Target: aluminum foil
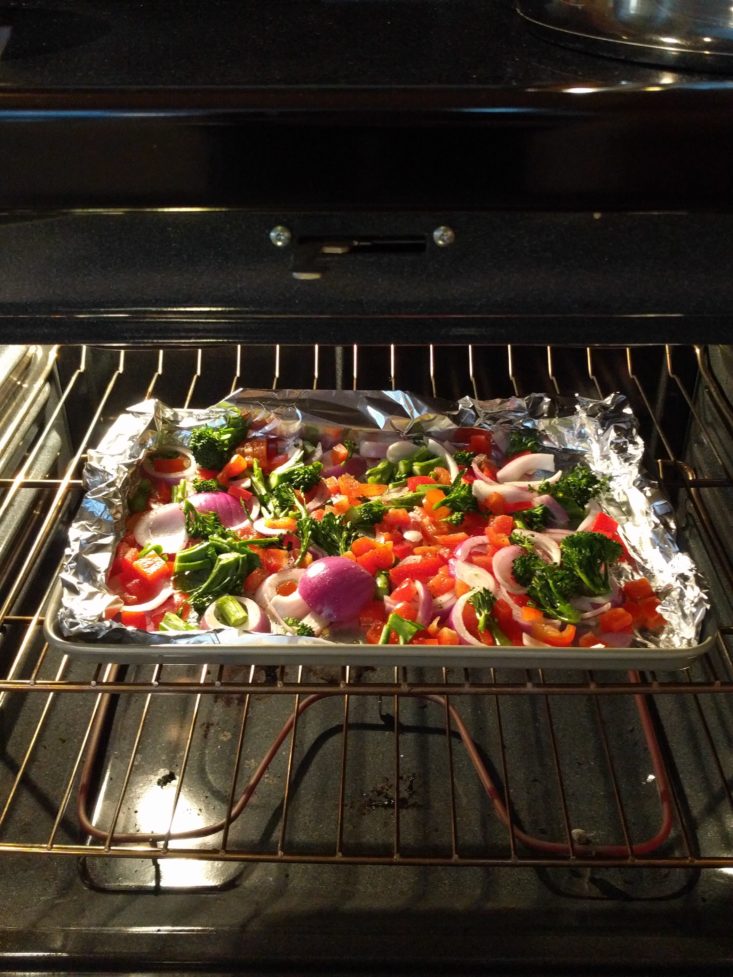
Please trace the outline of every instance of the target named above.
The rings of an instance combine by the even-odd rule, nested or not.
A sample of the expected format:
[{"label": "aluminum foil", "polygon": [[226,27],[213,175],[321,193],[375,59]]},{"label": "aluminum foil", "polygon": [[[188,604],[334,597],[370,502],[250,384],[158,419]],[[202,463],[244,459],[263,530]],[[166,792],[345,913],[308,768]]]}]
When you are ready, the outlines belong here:
[{"label": "aluminum foil", "polygon": [[[127,515],[126,504],[140,460],[148,449],[188,442],[192,428],[222,419],[229,405],[244,407],[258,422],[260,431],[294,441],[331,442],[368,435],[370,439],[426,436],[448,440],[459,425],[489,427],[500,448],[518,426],[540,431],[544,449],[554,452],[558,467],[567,468],[581,461],[609,479],[609,487],[601,507],[620,522],[623,538],[638,567],[618,566],[619,578],[646,575],[662,598],[661,611],[669,623],[661,634],[632,641],[638,647],[691,647],[697,643],[708,602],[692,560],[677,545],[671,504],[640,468],[644,447],[632,409],[621,393],[602,400],[554,397],[542,394],[486,401],[464,398],[456,403],[424,398],[402,391],[323,391],[283,389],[275,391],[241,390],[230,395],[226,402],[204,409],[174,409],[155,399],[132,406],[116,420],[97,448],[90,451],[83,478],[87,491],[70,531],[61,580],[60,630],[67,638],[133,644],[232,644],[231,631],[194,634],[155,634],[129,629],[104,617],[115,601],[105,582]],[[328,642],[289,635],[257,635],[257,644],[322,644]],[[242,634],[237,643],[253,640]]]}]

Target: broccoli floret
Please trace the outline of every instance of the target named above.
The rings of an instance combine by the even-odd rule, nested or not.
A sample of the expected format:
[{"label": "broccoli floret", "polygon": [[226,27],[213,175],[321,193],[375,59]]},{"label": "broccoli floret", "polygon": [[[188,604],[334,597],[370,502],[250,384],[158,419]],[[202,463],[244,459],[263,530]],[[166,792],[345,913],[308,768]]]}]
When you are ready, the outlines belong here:
[{"label": "broccoli floret", "polygon": [[387,506],[379,500],[369,500],[349,510],[346,516],[349,525],[354,529],[371,527],[382,520],[387,511]]},{"label": "broccoli floret", "polygon": [[536,430],[528,428],[521,428],[510,433],[506,454],[511,455],[525,451],[536,452],[541,442],[540,435]]},{"label": "broccoli floret", "polygon": [[514,560],[512,566],[512,572],[514,577],[519,584],[524,587],[528,587],[536,573],[545,566],[544,561],[533,551],[525,552]]},{"label": "broccoli floret", "polygon": [[195,477],[192,481],[193,489],[195,493],[204,493],[221,491],[225,491],[225,490],[216,479],[206,479]]},{"label": "broccoli floret", "polygon": [[314,637],[315,633],[312,627],[304,622],[294,617],[285,617],[283,620],[286,626],[288,626],[296,635]]},{"label": "broccoli floret", "polygon": [[194,506],[189,500],[185,498],[183,505],[186,532],[191,537],[202,539],[207,539],[213,535],[223,534],[225,530],[217,514],[213,512],[198,512]]},{"label": "broccoli floret", "polygon": [[466,514],[463,512],[458,511],[453,513],[441,521],[457,527],[461,525],[464,519]]},{"label": "broccoli floret", "polygon": [[606,489],[608,482],[607,478],[602,478],[593,473],[589,467],[583,464],[579,464],[569,471],[563,474],[558,481],[552,483],[548,481],[541,483],[537,490],[539,494],[550,494],[560,503],[567,512],[571,519],[581,519],[585,514],[585,508],[590,500]]},{"label": "broccoli floret", "polygon": [[550,516],[550,511],[547,506],[540,504],[529,509],[521,510],[514,513],[515,523],[523,528],[541,532],[547,524]]},{"label": "broccoli floret", "polygon": [[457,465],[464,467],[470,467],[477,453],[462,449],[454,451],[453,456]]},{"label": "broccoli floret", "polygon": [[197,462],[201,467],[216,470],[221,469],[227,462],[233,450],[245,437],[247,430],[247,423],[239,412],[235,410],[226,412],[224,425],[219,426],[205,425],[195,428],[191,433],[189,446]]},{"label": "broccoli floret", "polygon": [[354,440],[350,439],[345,439],[341,442],[347,451],[347,460],[353,456],[357,451],[358,445]]},{"label": "broccoli floret", "polygon": [[322,462],[314,462],[310,464],[298,464],[270,478],[273,489],[285,484],[304,492],[314,487],[320,480],[323,467]]},{"label": "broccoli floret", "polygon": [[471,484],[464,481],[460,475],[451,484],[450,491],[445,497],[440,504],[449,508],[455,513],[459,512],[464,513],[478,510],[478,505],[477,500],[473,494]]},{"label": "broccoli floret", "polygon": [[606,593],[610,588],[609,567],[620,559],[623,549],[619,543],[600,533],[592,532],[577,532],[564,538],[561,543],[562,565],[574,574],[581,583],[583,591],[588,595],[596,596]]},{"label": "broccoli floret", "polygon": [[368,483],[377,484],[388,484],[393,480],[396,469],[395,465],[388,460],[384,459],[374,466],[366,471],[366,478]]},{"label": "broccoli floret", "polygon": [[580,613],[569,603],[570,599],[578,593],[578,581],[572,571],[560,565],[552,564],[544,564],[536,569],[528,588],[527,592],[532,601],[550,618],[558,619],[571,623],[577,623],[580,619]]},{"label": "broccoli floret", "polygon": [[489,627],[489,620],[494,606],[496,602],[496,598],[486,587],[475,591],[469,599],[468,603],[476,609],[478,626],[480,631],[486,631]]}]

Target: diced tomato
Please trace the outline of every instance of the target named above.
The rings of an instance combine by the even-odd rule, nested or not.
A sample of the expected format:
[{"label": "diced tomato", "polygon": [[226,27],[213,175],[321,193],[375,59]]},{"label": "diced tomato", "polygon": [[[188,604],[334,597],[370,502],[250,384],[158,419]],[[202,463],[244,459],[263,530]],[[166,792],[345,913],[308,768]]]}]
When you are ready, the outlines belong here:
[{"label": "diced tomato", "polygon": [[434,520],[441,520],[452,514],[452,509],[441,504],[445,497],[445,493],[440,489],[436,488],[426,492],[423,502],[423,508],[426,514]]},{"label": "diced tomato", "polygon": [[510,542],[509,537],[514,528],[514,520],[510,515],[494,515],[486,529],[486,535],[491,545],[498,547],[508,546]]},{"label": "diced tomato", "polygon": [[589,531],[602,534],[615,541],[621,545],[623,552],[621,559],[629,559],[629,553],[618,531],[619,525],[615,519],[603,512],[599,512],[590,527]]},{"label": "diced tomato", "polygon": [[297,528],[297,521],[292,517],[282,517],[280,518],[270,518],[265,520],[265,524],[268,528],[282,530],[289,532],[294,532]]},{"label": "diced tomato", "polygon": [[576,629],[575,625],[569,624],[562,628],[558,628],[546,621],[533,621],[531,628],[531,635],[536,639],[554,647],[567,647],[571,645],[575,639]]},{"label": "diced tomato", "polygon": [[384,516],[381,524],[389,529],[400,528],[408,528],[411,524],[411,517],[408,511],[403,508],[392,508],[387,511]]},{"label": "diced tomato", "polygon": [[472,552],[469,558],[469,562],[493,573],[493,555],[497,548],[491,546],[488,553],[482,553]]},{"label": "diced tomato", "polygon": [[330,476],[323,479],[329,492],[332,496],[340,493],[340,491],[338,483],[338,479],[334,476]]},{"label": "diced tomato", "polygon": [[276,591],[281,596],[289,596],[297,590],[297,584],[295,580],[285,580],[278,584]]},{"label": "diced tomato", "polygon": [[588,632],[580,637],[577,642],[579,647],[587,648],[595,646],[600,644],[605,646],[604,642],[601,641],[598,635],[593,632]]},{"label": "diced tomato", "polygon": [[623,584],[623,590],[624,594],[628,600],[637,602],[649,597],[655,596],[654,591],[651,584],[647,578],[644,577],[629,581]]},{"label": "diced tomato", "polygon": [[426,581],[436,575],[440,569],[447,561],[442,555],[424,555],[421,559],[398,565],[389,570],[390,579],[392,586],[396,587],[405,580],[410,578]]},{"label": "diced tomato", "polygon": [[433,597],[437,597],[447,593],[453,593],[455,585],[455,579],[451,576],[446,567],[443,567],[436,575],[427,582],[428,589]]},{"label": "diced tomato", "polygon": [[440,643],[438,639],[434,637],[429,637],[426,632],[419,632],[410,640],[410,644],[415,645],[436,646]]},{"label": "diced tomato", "polygon": [[530,622],[540,621],[543,617],[543,613],[539,608],[527,605],[524,605],[521,610],[521,616],[523,620]]},{"label": "diced tomato", "polygon": [[532,508],[535,502],[531,501],[519,501],[511,503],[505,501],[504,509],[505,513],[510,514],[523,511]]},{"label": "diced tomato", "polygon": [[417,589],[414,580],[410,578],[402,581],[403,582],[392,591],[391,597],[394,602],[409,602],[415,600],[417,596]]},{"label": "diced tomato", "polygon": [[459,545],[469,538],[467,533],[463,532],[456,532],[458,533],[436,534],[435,539],[442,546],[447,546],[453,548]]},{"label": "diced tomato", "polygon": [[[270,469],[273,470],[279,467],[285,463],[288,459],[288,454],[277,454],[269,459],[268,464]],[[268,450],[269,448],[269,444],[273,442],[268,442]]]},{"label": "diced tomato", "polygon": [[133,570],[149,587],[171,577],[171,571],[167,560],[155,553],[151,553],[141,558],[136,559],[132,565]]},{"label": "diced tomato", "polygon": [[171,485],[164,481],[160,480],[155,480],[153,484],[153,490],[148,501],[153,505],[164,505],[170,503],[171,499]]},{"label": "diced tomato", "polygon": [[[374,489],[374,485],[362,484],[352,475],[346,473],[339,476],[337,480],[339,489],[341,493],[351,499],[358,499],[365,496]],[[387,487],[382,485],[375,494],[383,494]]]},{"label": "diced tomato", "polygon": [[411,476],[407,478],[407,487],[410,492],[415,492],[420,485],[436,485],[435,479],[429,476],[417,475],[419,476]]},{"label": "diced tomato", "polygon": [[495,644],[493,636],[490,631],[480,631],[478,627],[478,617],[474,607],[469,603],[465,603],[463,613],[463,623],[471,635],[480,640],[485,644],[490,646]]},{"label": "diced tomato", "polygon": [[376,547],[377,541],[369,537],[359,537],[354,540],[351,546],[352,552],[357,556],[363,555]]},{"label": "diced tomato", "polygon": [[157,472],[169,474],[181,471],[186,468],[188,464],[188,460],[184,457],[180,455],[170,458],[165,457],[158,455],[153,455],[152,460],[153,467]]},{"label": "diced tomato", "polygon": [[287,550],[273,547],[263,548],[260,554],[259,553],[262,566],[268,573],[275,573],[286,568],[290,558]]},{"label": "diced tomato", "polygon": [[253,498],[253,493],[242,486],[235,483],[230,483],[227,490],[230,495],[243,501],[248,502]]},{"label": "diced tomato", "polygon": [[138,556],[139,551],[136,545],[129,544],[123,540],[118,546],[114,560],[110,569],[110,576],[118,576],[125,580],[133,579],[137,575],[133,567],[134,563]]},{"label": "diced tomato", "polygon": [[493,614],[498,623],[499,627],[511,642],[516,645],[522,645],[522,630],[518,623],[514,618],[514,614],[511,607],[507,601],[502,598],[498,598],[494,605]]},{"label": "diced tomato", "polygon": [[[247,459],[254,459],[258,461],[262,467],[266,469],[271,467],[270,462],[276,460],[271,457],[268,451],[268,439],[264,438],[250,438],[241,445],[239,449],[240,453]],[[273,464],[272,467],[278,467]]]},{"label": "diced tomato", "polygon": [[348,459],[350,455],[349,449],[342,443],[338,443],[331,449],[334,467],[345,463]]},{"label": "diced tomato", "polygon": [[387,615],[384,601],[380,600],[373,600],[359,611],[359,622],[362,627],[367,627],[372,624],[376,623],[383,624]]},{"label": "diced tomato", "polygon": [[404,560],[405,558],[413,553],[413,544],[408,541],[402,540],[393,544],[393,550],[396,561]]},{"label": "diced tomato", "polygon": [[468,450],[477,454],[489,454],[492,449],[492,437],[490,432],[484,431],[480,431],[470,435],[468,442]]},{"label": "diced tomato", "polygon": [[460,644],[457,632],[448,627],[441,627],[437,634],[438,645],[456,645]]},{"label": "diced tomato", "polygon": [[639,609],[639,622],[642,626],[654,631],[661,630],[668,622],[657,609],[660,602],[656,596],[651,596],[640,601],[638,605]]},{"label": "diced tomato", "polygon": [[397,603],[393,612],[406,620],[416,620],[417,614],[417,609],[414,603],[405,602]]},{"label": "diced tomato", "polygon": [[484,507],[491,513],[496,516],[504,514],[506,511],[506,503],[503,495],[497,492],[491,492],[488,496],[484,503]]},{"label": "diced tomato", "polygon": [[376,546],[356,557],[356,562],[373,575],[382,570],[386,570],[393,566],[394,562],[393,544],[388,542],[383,544],[377,543]]},{"label": "diced tomato", "polygon": [[228,485],[230,480],[241,477],[250,465],[250,459],[246,458],[243,455],[236,453],[232,457],[217,476],[219,483],[225,486]]},{"label": "diced tomato", "polygon": [[454,585],[455,592],[458,597],[462,596],[467,593],[473,588],[468,584],[460,579],[456,579]]},{"label": "diced tomato", "polygon": [[198,467],[198,477],[204,480],[212,480],[217,478],[218,471],[206,468]]},{"label": "diced tomato", "polygon": [[368,626],[365,637],[367,643],[375,645],[379,644],[383,628],[383,622],[376,622]]},{"label": "diced tomato", "polygon": [[468,536],[472,536],[482,534],[486,527],[486,517],[476,512],[470,512],[465,515],[461,524],[461,530],[467,533]]},{"label": "diced tomato", "polygon": [[432,475],[436,482],[441,485],[447,486],[451,484],[451,479],[449,470],[442,466],[436,466],[433,470]]},{"label": "diced tomato", "polygon": [[270,571],[263,566],[261,566],[256,568],[245,578],[243,588],[247,592],[251,593],[255,592],[269,575]]},{"label": "diced tomato", "polygon": [[599,627],[602,632],[614,632],[631,631],[633,624],[633,619],[631,614],[622,607],[615,607],[601,614],[598,619]]},{"label": "diced tomato", "polygon": [[146,631],[149,621],[148,615],[144,612],[136,611],[130,608],[124,608],[120,613],[120,619],[122,624],[128,627],[131,627]]}]

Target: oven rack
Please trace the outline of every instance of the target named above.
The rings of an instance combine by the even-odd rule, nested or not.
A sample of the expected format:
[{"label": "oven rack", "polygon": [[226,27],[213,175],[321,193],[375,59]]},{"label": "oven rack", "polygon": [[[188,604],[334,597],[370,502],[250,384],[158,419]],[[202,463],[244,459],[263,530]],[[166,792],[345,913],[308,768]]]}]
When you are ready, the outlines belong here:
[{"label": "oven rack", "polygon": [[[0,851],[113,856],[176,863],[185,856],[199,860],[535,866],[733,867],[727,697],[733,690],[733,638],[731,546],[720,519],[733,484],[726,444],[732,428],[730,396],[716,374],[714,351],[704,348],[353,347],[297,349],[240,347],[187,349],[59,348],[60,413],[67,411],[73,443],[71,462],[47,480],[25,479],[32,453],[13,479],[4,479],[0,515],[18,491],[38,492],[35,520],[0,578],[0,620],[4,629],[0,677],[0,721],[6,725],[5,767],[0,774]],[[467,388],[480,397],[571,389],[598,397],[619,388],[628,394],[647,437],[649,469],[657,474],[674,504],[678,520],[711,585],[717,631],[713,650],[685,673],[568,673],[441,669],[337,669],[144,666],[125,668],[73,662],[45,646],[42,633],[43,612],[54,583],[66,526],[80,495],[84,452],[125,405],[151,395],[190,406],[220,399],[223,369],[231,387],[254,383],[269,359],[274,386],[403,386],[451,396]],[[189,791],[213,731],[217,731],[217,814],[221,827],[192,841],[174,837],[194,816]],[[378,731],[383,778],[361,790],[351,744]],[[312,768],[324,766],[317,807],[328,799],[332,823],[315,826],[307,814]],[[415,804],[409,754],[427,750],[433,775],[419,789],[432,797]],[[154,822],[135,827],[141,786],[168,794]],[[583,822],[585,775],[608,800],[600,824]],[[523,717],[543,746],[532,758],[515,756],[514,737]],[[548,824],[535,831],[521,807],[540,792]],[[264,812],[278,825],[270,841],[247,833]],[[154,713],[171,736],[164,749],[147,741]],[[578,735],[568,739],[571,717],[593,757],[577,761]],[[427,808],[437,813],[434,832],[411,823]],[[365,837],[363,821],[380,817],[381,838]],[[691,811],[691,797],[710,797],[710,812]],[[34,452],[58,420],[51,416]],[[640,784],[646,787],[629,797],[628,783]],[[473,824],[464,845],[461,825]],[[268,760],[277,731],[282,738]],[[702,776],[707,789],[694,790]]]}]

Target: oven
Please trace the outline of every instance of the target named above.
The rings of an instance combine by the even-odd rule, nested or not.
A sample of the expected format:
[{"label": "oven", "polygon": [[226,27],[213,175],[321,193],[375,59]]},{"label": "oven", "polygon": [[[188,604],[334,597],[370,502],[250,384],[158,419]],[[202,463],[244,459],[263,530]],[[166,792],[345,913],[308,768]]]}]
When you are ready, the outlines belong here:
[{"label": "oven", "polygon": [[[166,15],[163,5],[25,4],[6,13],[11,33],[1,65],[0,321],[4,337],[0,498],[0,960],[8,972],[434,973],[706,972],[730,964],[729,908],[733,882],[733,526],[733,398],[729,90],[722,80],[562,52],[530,34],[503,3],[354,3],[253,5],[247,44],[231,3]],[[438,397],[624,393],[639,420],[646,447],[643,466],[663,487],[681,541],[704,575],[712,606],[704,630],[712,649],[689,668],[673,672],[368,667],[115,665],[76,661],[45,643],[43,626],[82,489],[85,457],[123,408],[152,396],[179,406],[208,406],[238,387],[289,389],[404,389]],[[227,57],[209,86],[213,40]],[[326,23],[343,41],[336,47],[313,28]],[[403,46],[418,24],[422,49]]]}]

